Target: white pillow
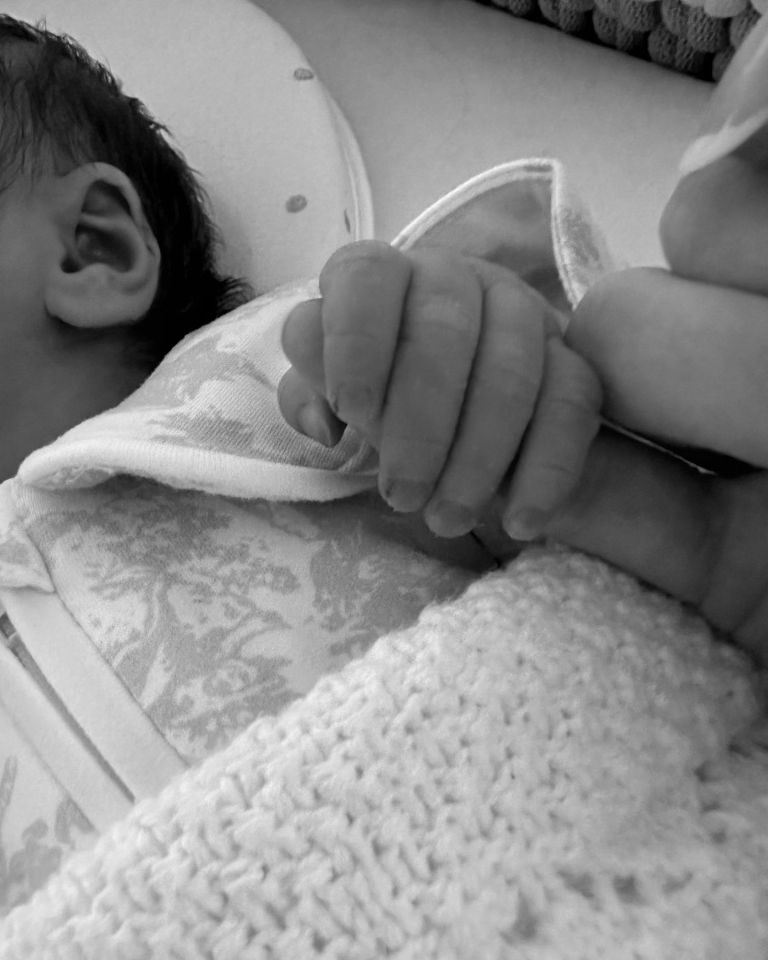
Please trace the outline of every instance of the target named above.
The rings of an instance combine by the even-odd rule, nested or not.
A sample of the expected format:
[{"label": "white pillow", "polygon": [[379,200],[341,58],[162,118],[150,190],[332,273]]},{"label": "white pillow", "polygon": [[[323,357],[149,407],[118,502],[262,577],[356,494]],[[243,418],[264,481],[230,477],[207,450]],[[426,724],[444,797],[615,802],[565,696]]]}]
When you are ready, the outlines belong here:
[{"label": "white pillow", "polygon": [[292,279],[316,274],[333,249],[350,240],[373,235],[370,190],[360,153],[349,126],[294,42],[278,24],[247,0],[57,0],[9,0],[3,11],[33,24],[44,17],[50,30],[69,33],[124,81],[125,92],[139,97],[159,120],[167,125],[192,167],[199,172],[211,198],[215,220],[225,243],[219,259],[222,269],[249,278],[259,293]]}]

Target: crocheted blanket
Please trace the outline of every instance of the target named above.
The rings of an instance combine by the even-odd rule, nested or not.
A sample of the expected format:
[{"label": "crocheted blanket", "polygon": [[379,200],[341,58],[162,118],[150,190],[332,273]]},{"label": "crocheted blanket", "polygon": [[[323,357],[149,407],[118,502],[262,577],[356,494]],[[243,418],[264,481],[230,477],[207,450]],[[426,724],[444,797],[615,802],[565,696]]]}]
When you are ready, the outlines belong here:
[{"label": "crocheted blanket", "polygon": [[[768,942],[768,761],[761,681],[744,656],[713,637],[698,617],[601,563],[554,547],[532,547],[499,572],[481,577],[459,598],[430,605],[415,624],[397,626],[338,671],[303,605],[301,564],[333,564],[329,552],[278,557],[279,550],[323,536],[332,514],[349,519],[344,496],[370,488],[376,471],[372,451],[350,436],[331,452],[293,434],[280,419],[273,394],[286,362],[275,348],[285,312],[315,287],[312,282],[274,293],[190,336],[124,404],[76,428],[26,461],[17,480],[0,488],[0,594],[28,650],[71,722],[69,733],[19,712],[45,761],[104,825],[94,848],[72,856],[48,885],[0,923],[0,958],[81,958],[427,958],[764,958]],[[558,163],[525,160],[489,171],[445,197],[402,233],[396,243],[443,242],[508,263],[566,311],[610,262],[604,243],[567,187]],[[242,728],[251,711],[234,682],[281,645],[292,654],[291,670],[322,665],[327,671],[306,695]],[[193,734],[211,730],[216,712],[234,701],[241,733],[197,767],[178,772],[196,758]],[[414,577],[427,584],[416,551],[400,548],[397,591],[384,595],[396,605]],[[343,603],[344,572],[332,618],[355,618],[357,597]],[[358,563],[373,583],[377,553],[361,553]],[[328,514],[322,521],[297,509],[306,499]],[[265,514],[291,537],[270,541]],[[268,587],[283,604],[266,610],[263,590]],[[7,705],[11,672],[6,673],[1,696]]]},{"label": "crocheted blanket", "polygon": [[632,0],[479,0],[515,15],[547,23],[575,36],[605,45],[658,64],[702,79],[718,81],[738,48],[765,11],[765,0]]},{"label": "crocheted blanket", "polygon": [[6,960],[38,958],[215,958],[345,958],[613,960],[764,959],[768,938],[768,755],[745,729],[759,714],[746,663],[678,606],[584,556],[533,548],[503,572],[478,581],[458,601],[426,610],[416,626],[381,639],[365,657],[320,681],[310,694],[277,717],[260,719],[225,750],[138,807],[87,855],[74,858],[37,899],[12,913],[0,930],[0,955]]}]

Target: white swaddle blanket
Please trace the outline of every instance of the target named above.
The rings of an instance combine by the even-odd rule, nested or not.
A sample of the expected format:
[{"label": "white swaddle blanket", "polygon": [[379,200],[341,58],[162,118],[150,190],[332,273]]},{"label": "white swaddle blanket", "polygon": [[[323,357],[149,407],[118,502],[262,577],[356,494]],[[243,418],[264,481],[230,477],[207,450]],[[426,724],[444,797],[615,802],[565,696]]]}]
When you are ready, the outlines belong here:
[{"label": "white swaddle blanket", "polygon": [[[46,887],[0,925],[0,957],[399,958],[764,958],[768,942],[768,761],[760,740],[762,709],[758,680],[745,657],[714,639],[698,617],[598,562],[553,548],[537,547],[407,626],[426,601],[456,596],[472,577],[398,540],[402,528],[367,495],[375,474],[375,454],[350,436],[330,451],[292,433],[277,413],[274,389],[286,365],[277,346],[286,311],[316,288],[311,280],[262,298],[185,339],[132,398],[27,458],[17,479],[1,487],[0,595],[70,732],[70,749],[91,757],[90,780],[57,763],[57,743],[38,734],[37,753],[105,833],[92,850],[73,855]],[[610,262],[601,239],[566,188],[559,165],[539,160],[506,165],[474,179],[429,210],[396,241],[447,243],[510,264],[561,306],[574,303]],[[203,765],[175,777],[184,764],[210,753]],[[88,685],[76,682],[81,655]],[[272,710],[259,709],[272,685]]]}]

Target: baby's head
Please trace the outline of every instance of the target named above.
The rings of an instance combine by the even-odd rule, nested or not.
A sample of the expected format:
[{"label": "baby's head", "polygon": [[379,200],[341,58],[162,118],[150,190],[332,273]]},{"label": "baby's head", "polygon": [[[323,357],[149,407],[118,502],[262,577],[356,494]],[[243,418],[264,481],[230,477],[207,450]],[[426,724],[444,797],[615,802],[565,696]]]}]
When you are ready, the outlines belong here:
[{"label": "baby's head", "polygon": [[219,275],[214,264],[215,236],[202,191],[182,157],[167,143],[162,128],[136,99],[126,96],[110,73],[71,40],[0,15],[0,480],[13,475],[24,456],[80,421],[114,405],[135,389],[178,339],[242,302],[249,292],[245,283]]}]

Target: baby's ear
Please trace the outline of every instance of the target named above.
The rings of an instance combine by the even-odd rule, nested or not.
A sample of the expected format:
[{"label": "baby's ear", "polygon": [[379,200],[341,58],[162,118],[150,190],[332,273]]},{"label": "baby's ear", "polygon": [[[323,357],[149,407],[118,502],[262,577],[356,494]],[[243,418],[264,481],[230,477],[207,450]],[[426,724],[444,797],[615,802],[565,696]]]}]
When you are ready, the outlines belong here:
[{"label": "baby's ear", "polygon": [[72,326],[88,328],[102,328],[136,322],[148,312],[156,296],[160,275],[160,253],[159,246],[146,218],[137,192],[129,178],[116,167],[105,163],[89,163],[53,180],[48,194],[55,232],[57,254],[49,264],[45,292],[46,309],[50,315]]}]

